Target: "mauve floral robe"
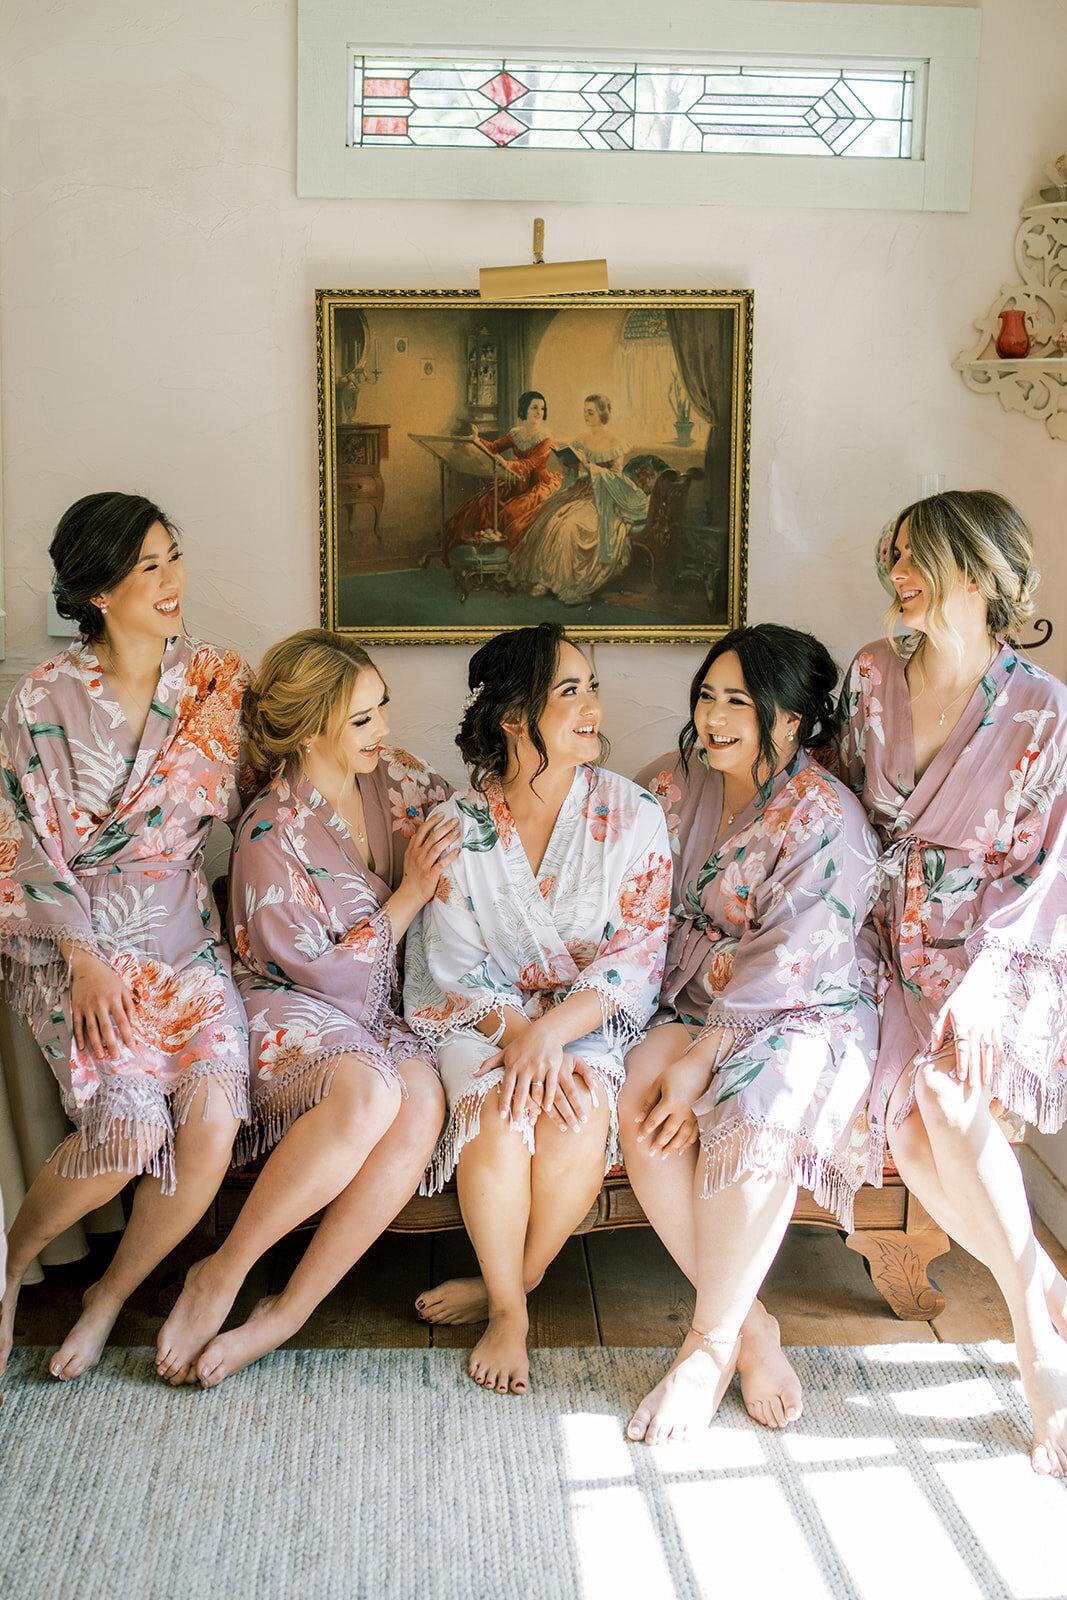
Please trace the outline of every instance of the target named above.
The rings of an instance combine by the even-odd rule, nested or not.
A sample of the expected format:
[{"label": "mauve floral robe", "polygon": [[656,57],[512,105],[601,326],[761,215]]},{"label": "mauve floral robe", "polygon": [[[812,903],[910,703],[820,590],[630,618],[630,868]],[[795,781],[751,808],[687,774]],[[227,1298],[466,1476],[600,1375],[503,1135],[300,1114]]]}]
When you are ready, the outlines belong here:
[{"label": "mauve floral robe", "polygon": [[757,796],[718,840],[724,791],[721,778],[694,752],[686,774],[677,751],[644,769],[638,778],[663,804],[676,854],[672,924],[658,1023],[682,1020],[695,1035],[714,1025],[733,1029],[733,1040],[706,1093],[694,1104],[704,1156],[704,1193],[709,1196],[752,1170],[792,1177],[851,1230],[854,1193],[863,1181],[881,1182],[881,1145],[868,1137],[865,1109],[877,1050],[876,941],[859,938],[876,888],[877,843],[860,807],[845,788],[802,751],[774,780],[768,796]]},{"label": "mauve floral robe", "polygon": [[993,1077],[993,1094],[1008,1112],[1052,1133],[1062,1126],[1067,1105],[1067,689],[1003,642],[941,751],[916,783],[910,695],[904,668],[922,637],[914,633],[899,641],[901,656],[883,639],[860,651],[850,669],[841,700],[841,762],[843,775],[863,803],[883,845],[882,884],[876,910],[892,972],[883,1004],[880,1053],[871,1104],[871,1121],[883,1128],[891,1091],[915,1054],[930,1049],[936,1018],[959,984],[998,1002],[1004,1059]]},{"label": "mauve floral robe", "polygon": [[429,811],[450,792],[446,782],[414,757],[399,749],[384,749],[373,773],[358,776],[374,870],[365,864],[342,819],[294,764],[253,802],[241,822],[231,861],[229,906],[230,938],[237,955],[235,974],[247,1011],[251,1041],[251,1126],[238,1140],[239,1160],[274,1146],[297,1118],[327,1094],[340,1055],[353,1052],[367,1058],[385,1077],[399,1080],[398,1064],[415,1055],[433,1055],[392,1010],[397,982],[397,949],[390,917],[383,907],[401,881],[407,844]]},{"label": "mauve floral robe", "polygon": [[[112,1169],[108,1145],[115,1133],[128,1142],[130,1168],[160,1176],[168,1193],[174,1187],[173,1130],[186,1118],[193,1096],[205,1079],[218,1085],[236,1115],[246,1116],[248,1063],[244,1013],[232,982],[229,955],[203,869],[203,850],[214,818],[234,824],[239,816],[239,710],[244,678],[239,656],[180,636],[167,641],[155,698],[138,744],[90,645],[82,640],[22,678],[4,711],[0,752],[4,791],[0,803],[0,957],[7,995],[28,1020],[59,1085],[77,1137],[65,1147],[60,1174],[79,1178]],[[69,964],[58,948],[65,941],[105,958],[135,992],[135,1050],[121,1044],[114,1058],[97,1057],[73,1041]],[[152,1159],[137,1159],[160,1134],[163,1142]]]},{"label": "mauve floral robe", "polygon": [[[472,1072],[498,1048],[474,1026],[488,1014],[513,1009],[534,1020],[572,993],[592,989],[601,1000],[602,1026],[568,1045],[567,1052],[587,1063],[613,1107],[607,1167],[618,1159],[614,1105],[624,1076],[623,1051],[640,1033],[654,1010],[662,977],[670,899],[670,849],[663,816],[649,795],[625,778],[597,767],[578,767],[535,876],[498,781],[487,780],[484,794],[473,790],[448,802],[442,813],[461,825],[462,852],[442,875],[436,895],[412,925],[407,943],[404,996],[405,1014],[419,1033],[434,1041],[451,1113],[430,1169],[429,1193],[449,1179],[464,1144],[477,1135],[484,1096],[503,1078],[500,1070],[477,1079]],[[533,1126],[525,1116],[517,1125],[532,1149]]]}]

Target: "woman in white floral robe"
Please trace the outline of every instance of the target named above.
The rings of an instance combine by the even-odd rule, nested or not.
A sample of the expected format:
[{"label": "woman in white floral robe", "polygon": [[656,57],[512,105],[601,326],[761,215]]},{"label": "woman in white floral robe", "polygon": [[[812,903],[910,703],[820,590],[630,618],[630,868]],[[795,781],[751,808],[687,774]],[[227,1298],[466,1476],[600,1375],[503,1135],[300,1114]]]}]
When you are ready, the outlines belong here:
[{"label": "woman in white floral robe", "polygon": [[[434,889],[456,831],[424,817],[449,791],[445,782],[410,754],[387,746],[386,687],[364,651],[337,635],[307,629],[272,647],[246,694],[245,719],[250,758],[259,774],[275,776],[247,811],[237,833],[230,872],[229,919],[239,988],[246,1004],[251,1038],[251,1123],[237,1144],[240,1158],[271,1152],[228,1237],[213,1256],[195,1266],[160,1338],[160,1370],[173,1383],[195,1379],[210,1387],[290,1337],[416,1190],[442,1122],[443,1097],[431,1053],[397,1015],[397,948],[411,920]],[[251,1265],[280,1237],[325,1206],[325,1210],[304,1258],[281,1293],[258,1305],[247,1322],[215,1338]]]},{"label": "woman in white floral robe", "polygon": [[494,638],[471,658],[471,696],[457,740],[471,770],[474,788],[441,809],[461,827],[461,848],[409,938],[404,1008],[415,1029],[435,1043],[450,1114],[432,1171],[437,1186],[456,1168],[460,1204],[483,1273],[479,1279],[452,1280],[422,1295],[416,1306],[427,1321],[489,1321],[488,1329],[470,1357],[469,1374],[489,1389],[522,1393],[528,1386],[526,1297],[592,1204],[613,1155],[615,1108],[626,1044],[638,1035],[654,1008],[663,970],[671,870],[665,823],[657,804],[633,783],[595,766],[601,710],[590,666],[557,625],[545,624]]},{"label": "woman in white floral robe", "polygon": [[667,809],[677,850],[672,928],[659,1024],[627,1056],[627,1084],[620,1102],[620,1129],[628,1174],[642,1207],[697,1290],[693,1325],[668,1376],[637,1409],[628,1436],[655,1444],[706,1428],[737,1365],[749,1413],[768,1426],[778,1427],[800,1415],[799,1383],[780,1351],[777,1326],[754,1300],[804,1186],[850,1230],[854,1192],[866,1176],[880,1180],[880,1164],[870,1159],[864,1113],[877,1046],[874,959],[862,960],[859,937],[875,891],[877,846],[861,806],[805,752],[831,732],[837,669],[819,641],[791,629],[768,624],[735,630],[713,646],[694,678],[679,752],[640,774]]},{"label": "woman in white floral robe", "polygon": [[0,1341],[0,1372],[10,1348],[18,1283],[47,1241],[116,1194],[140,1172],[130,1221],[110,1267],[85,1296],[84,1313],[49,1365],[54,1377],[73,1378],[96,1363],[122,1302],[203,1214],[226,1169],[238,1120],[247,1110],[247,1039],[244,1016],[203,867],[203,850],[213,819],[238,819],[239,712],[244,677],[238,657],[180,634],[184,570],[175,532],[159,508],[138,496],[105,493],[86,497],[63,515],[51,545],[57,605],[83,627],[83,638],[18,683],[4,715],[0,753],[0,961],[8,999],[25,1015],[57,1080],[74,1130],[37,1177],[12,1225]]},{"label": "woman in white floral robe", "polygon": [[841,761],[844,775],[865,805],[883,846],[882,885],[877,908],[891,966],[871,1108],[872,1125],[885,1133],[900,1174],[941,1227],[990,1268],[1007,1301],[1034,1428],[1032,1463],[1039,1473],[1067,1475],[1067,1284],[1035,1239],[1019,1168],[1001,1126],[1005,1116],[1055,1133],[1067,1111],[1067,690],[1010,644],[1032,612],[1035,583],[1031,534],[1010,504],[994,493],[954,491],[919,502],[901,514],[879,541],[879,569],[894,597],[889,624],[904,623],[904,638],[878,641],[857,654],[842,697]]}]

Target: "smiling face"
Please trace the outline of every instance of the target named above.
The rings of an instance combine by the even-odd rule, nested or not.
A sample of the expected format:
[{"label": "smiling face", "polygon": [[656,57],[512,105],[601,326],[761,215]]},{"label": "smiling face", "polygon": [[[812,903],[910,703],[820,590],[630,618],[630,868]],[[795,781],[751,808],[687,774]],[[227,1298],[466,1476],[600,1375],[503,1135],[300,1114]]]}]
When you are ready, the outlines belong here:
[{"label": "smiling face", "polygon": [[[746,685],[738,655],[728,650],[712,662],[700,687],[693,715],[694,726],[710,767],[745,787],[755,782],[753,775],[760,749],[759,721],[753,699]],[[776,755],[774,771],[778,770],[797,748],[792,738],[799,724],[799,717],[778,709],[772,733]],[[765,782],[773,773],[761,769],[758,780]]]},{"label": "smiling face", "polygon": [[132,570],[110,590],[93,599],[105,614],[105,632],[109,638],[165,640],[181,631],[181,610],[185,584],[185,570],[178,542],[159,522],[153,522],[145,535],[138,558]]},{"label": "smiling face", "polygon": [[330,799],[336,794],[346,775],[369,774],[375,770],[384,743],[389,735],[388,692],[377,670],[369,667],[358,674],[349,701],[345,718],[336,738],[322,732],[313,738],[305,754],[304,766],[314,786]]},{"label": "smiling face", "polygon": [[545,402],[539,397],[535,397],[528,402],[525,422],[527,429],[532,429],[542,423],[545,417]]},{"label": "smiling face", "polygon": [[[909,527],[907,517],[898,529],[889,555],[890,565],[889,577],[897,594],[902,622],[907,629],[927,633],[931,632],[934,597],[930,580],[919,568],[912,557],[909,540]],[[970,595],[977,592],[975,585],[969,584],[964,574],[958,571],[955,584],[945,597],[944,606],[945,620],[950,631],[958,628],[971,607]]]},{"label": "smiling face", "polygon": [[[598,697],[599,685],[589,664],[580,650],[567,640],[561,644],[552,684],[538,726],[549,767],[557,769],[595,763],[600,753],[598,733],[603,712]],[[505,722],[504,729],[515,739],[521,755],[524,745],[532,757],[537,753],[524,729]]]}]

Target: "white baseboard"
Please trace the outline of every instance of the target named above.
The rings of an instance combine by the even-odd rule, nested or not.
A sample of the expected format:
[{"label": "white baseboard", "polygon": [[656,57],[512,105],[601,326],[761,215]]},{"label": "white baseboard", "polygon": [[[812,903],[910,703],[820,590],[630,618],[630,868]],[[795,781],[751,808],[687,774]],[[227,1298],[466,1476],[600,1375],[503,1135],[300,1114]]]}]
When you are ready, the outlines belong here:
[{"label": "white baseboard", "polygon": [[1032,1210],[1045,1224],[1063,1245],[1067,1246],[1067,1188],[1034,1151],[1025,1144],[1016,1148]]}]

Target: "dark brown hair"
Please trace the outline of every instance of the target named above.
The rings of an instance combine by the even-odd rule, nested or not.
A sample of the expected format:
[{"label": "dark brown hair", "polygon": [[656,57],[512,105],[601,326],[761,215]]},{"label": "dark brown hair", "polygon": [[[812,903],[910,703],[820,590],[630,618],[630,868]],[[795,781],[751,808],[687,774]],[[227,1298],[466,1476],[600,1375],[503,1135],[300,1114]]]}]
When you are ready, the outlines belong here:
[{"label": "dark brown hair", "polygon": [[86,639],[96,640],[104,631],[104,617],[92,598],[111,590],[131,572],[138,561],[145,536],[156,522],[175,540],[178,536],[176,527],[156,504],[144,497],[115,491],[89,494],[70,506],[59,520],[48,550],[54,566],[53,595],[59,616],[75,621]]}]

